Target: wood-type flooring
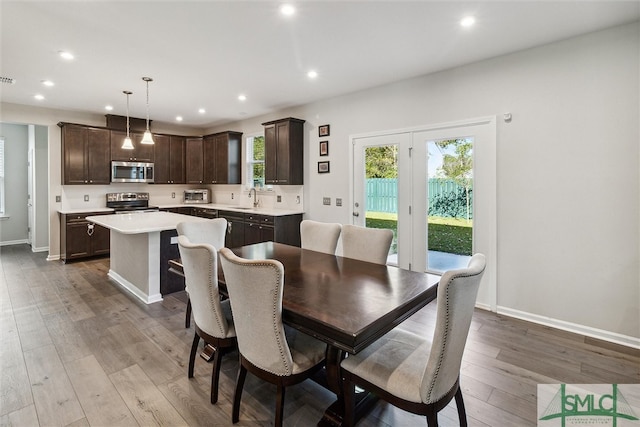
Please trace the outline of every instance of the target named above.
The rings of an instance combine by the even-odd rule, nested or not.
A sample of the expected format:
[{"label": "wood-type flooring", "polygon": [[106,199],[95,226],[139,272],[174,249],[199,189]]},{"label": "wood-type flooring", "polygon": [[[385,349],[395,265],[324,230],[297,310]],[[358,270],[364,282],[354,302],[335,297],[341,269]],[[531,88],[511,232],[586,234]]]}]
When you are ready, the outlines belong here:
[{"label": "wood-type flooring", "polygon": [[[186,295],[182,292],[165,297],[164,301],[146,306],[122,290],[107,277],[109,258],[71,263],[47,262],[45,253],[32,253],[27,245],[0,246],[0,426],[29,426],[226,426],[231,425],[231,404],[237,368],[237,351],[223,357],[218,404],[209,403],[211,366],[198,356],[194,378],[187,379],[188,357],[194,329],[184,329]],[[640,351],[476,309],[461,369],[461,380],[470,426],[535,426],[537,416],[537,383],[591,384],[596,383],[640,383]],[[285,426],[314,426],[335,396],[311,380],[287,389],[285,408]],[[260,426],[273,424],[276,388],[249,375],[245,386],[238,426]],[[358,426],[405,426],[426,425],[425,419],[407,413],[379,401]],[[404,327],[419,333],[430,334],[434,324],[436,306],[432,303],[403,323]],[[457,426],[456,410],[453,402],[440,413],[440,426]]]}]

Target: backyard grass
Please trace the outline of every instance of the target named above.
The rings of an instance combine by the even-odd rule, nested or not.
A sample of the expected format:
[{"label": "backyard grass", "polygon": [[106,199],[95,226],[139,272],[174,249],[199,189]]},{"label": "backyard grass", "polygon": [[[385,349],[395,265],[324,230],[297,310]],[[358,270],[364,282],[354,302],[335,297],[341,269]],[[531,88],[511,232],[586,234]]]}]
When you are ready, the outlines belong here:
[{"label": "backyard grass", "polygon": [[[428,224],[428,234],[429,250],[432,250],[462,255],[472,255],[472,221],[456,218],[429,217]],[[395,237],[397,233],[397,214],[393,214],[376,212],[368,212],[366,219],[366,226],[373,228],[385,228],[392,229]],[[395,251],[395,247],[391,248]]]}]

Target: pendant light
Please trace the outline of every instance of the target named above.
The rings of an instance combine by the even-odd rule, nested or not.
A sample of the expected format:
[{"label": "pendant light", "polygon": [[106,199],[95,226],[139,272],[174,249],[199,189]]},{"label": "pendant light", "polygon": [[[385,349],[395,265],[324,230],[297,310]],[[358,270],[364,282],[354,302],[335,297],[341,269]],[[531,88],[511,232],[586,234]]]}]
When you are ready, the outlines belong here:
[{"label": "pendant light", "polygon": [[146,82],[146,97],[147,95],[146,104],[147,111],[146,122],[146,130],[144,133],[143,138],[141,142],[143,144],[154,144],[152,136],[149,129],[149,91],[148,86],[150,81],[153,81],[153,79],[149,77],[143,77],[142,80]]},{"label": "pendant light", "polygon": [[134,149],[131,138],[129,133],[130,129],[129,118],[129,96],[133,93],[130,91],[123,91],[124,94],[126,94],[127,98],[127,135],[125,139],[121,148],[126,150],[130,150]]}]

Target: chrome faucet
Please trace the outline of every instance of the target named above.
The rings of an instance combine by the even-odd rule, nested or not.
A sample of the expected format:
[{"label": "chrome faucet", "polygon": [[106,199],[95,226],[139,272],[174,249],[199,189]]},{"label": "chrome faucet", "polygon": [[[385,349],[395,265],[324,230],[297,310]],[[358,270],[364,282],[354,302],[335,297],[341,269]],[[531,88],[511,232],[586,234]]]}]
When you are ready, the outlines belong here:
[{"label": "chrome faucet", "polygon": [[257,192],[255,187],[252,187],[249,192],[249,198],[251,198],[251,193],[252,191],[254,195],[254,199],[253,206],[254,208],[258,207],[259,202],[257,199]]}]

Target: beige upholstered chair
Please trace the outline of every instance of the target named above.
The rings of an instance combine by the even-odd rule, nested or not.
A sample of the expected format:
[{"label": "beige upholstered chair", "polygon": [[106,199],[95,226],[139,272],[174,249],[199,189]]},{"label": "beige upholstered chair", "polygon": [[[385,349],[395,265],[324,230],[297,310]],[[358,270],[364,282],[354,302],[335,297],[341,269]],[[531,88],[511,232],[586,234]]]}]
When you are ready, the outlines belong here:
[{"label": "beige upholstered chair", "polygon": [[285,272],[282,264],[275,260],[248,260],[238,257],[230,249],[224,248],[220,250],[220,259],[232,308],[234,312],[240,358],[240,365],[233,402],[232,423],[238,422],[241,398],[247,371],[277,386],[277,398],[275,418],[275,426],[282,426],[285,391],[286,386],[300,383],[322,368],[326,350],[326,344],[300,332],[287,328],[286,333],[282,320],[283,285]]},{"label": "beige upholstered chair", "polygon": [[178,236],[178,245],[181,256],[185,278],[191,296],[194,320],[195,334],[190,354],[188,376],[192,379],[195,359],[200,338],[214,348],[213,358],[213,368],[211,386],[211,403],[217,403],[219,377],[222,353],[236,347],[236,334],[230,306],[229,300],[221,301],[219,296],[218,281],[218,258],[216,249],[211,245],[206,243],[192,244],[186,236]]},{"label": "beige upholstered chair", "polygon": [[[227,220],[223,218],[218,218],[205,221],[182,222],[177,224],[177,229],[178,235],[183,235],[187,237],[191,243],[207,243],[213,246],[218,250],[225,246],[225,241],[227,230]],[[185,320],[185,328],[189,328],[190,324],[192,307],[190,297],[188,298]]]},{"label": "beige upholstered chair", "polygon": [[350,356],[341,362],[341,372],[344,379],[343,386],[346,426],[354,425],[354,386],[359,386],[398,407],[416,414],[426,415],[428,426],[437,426],[437,413],[455,397],[460,426],[467,425],[462,393],[459,384],[460,367],[480,282],[485,268],[485,256],[477,253],[471,259],[467,268],[448,271],[443,274],[438,287],[436,326],[432,337],[421,336],[396,328],[359,353]]},{"label": "beige upholstered chair", "polygon": [[305,220],[300,223],[301,245],[302,248],[334,255],[335,253],[341,230],[341,224],[337,223],[327,223],[310,220]]},{"label": "beige upholstered chair", "polygon": [[381,229],[361,227],[347,224],[342,226],[342,241],[343,251],[342,256],[378,264],[386,264],[386,262],[393,237],[393,232],[388,229]]}]

